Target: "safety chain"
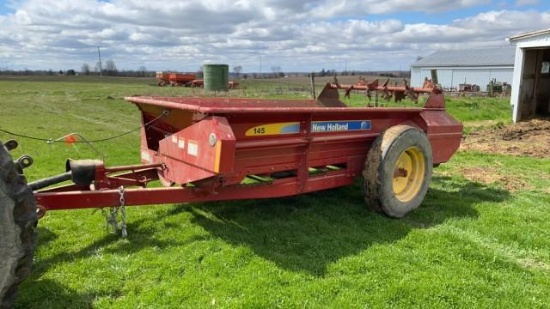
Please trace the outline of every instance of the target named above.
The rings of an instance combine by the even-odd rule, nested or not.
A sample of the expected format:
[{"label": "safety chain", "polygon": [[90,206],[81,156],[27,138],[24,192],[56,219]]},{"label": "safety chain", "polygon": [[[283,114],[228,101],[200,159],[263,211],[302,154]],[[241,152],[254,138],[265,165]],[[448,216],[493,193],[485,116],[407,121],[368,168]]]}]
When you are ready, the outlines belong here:
[{"label": "safety chain", "polygon": [[[119,187],[119,200],[120,206],[116,207],[110,207],[109,213],[103,208],[101,209],[102,213],[106,220],[106,231],[109,233],[116,234],[118,230],[121,230],[121,236],[124,238],[128,237],[126,221],[125,198],[124,193],[125,193],[123,185]],[[120,210],[120,216],[121,221],[119,226],[117,218]]]},{"label": "safety chain", "polygon": [[120,207],[119,207],[121,214],[121,222],[120,226],[122,237],[125,238],[128,236],[127,229],[126,220],[125,201],[124,192],[125,194],[124,187],[120,185],[119,191],[120,197],[119,199],[120,203]]},{"label": "safety chain", "polygon": [[107,233],[115,234],[117,229],[117,221],[116,217],[117,211],[115,208],[111,207],[109,213],[104,209],[106,208],[101,208],[102,215],[105,217],[106,223],[106,229]]}]

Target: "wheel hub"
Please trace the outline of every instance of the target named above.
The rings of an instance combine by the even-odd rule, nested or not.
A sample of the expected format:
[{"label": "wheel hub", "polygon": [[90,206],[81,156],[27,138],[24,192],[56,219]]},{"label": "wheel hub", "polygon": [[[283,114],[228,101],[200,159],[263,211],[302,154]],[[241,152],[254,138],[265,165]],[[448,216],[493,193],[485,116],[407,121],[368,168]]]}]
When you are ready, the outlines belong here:
[{"label": "wheel hub", "polygon": [[425,164],[424,157],[421,151],[418,147],[408,147],[399,157],[394,168],[393,185],[393,191],[396,198],[402,202],[407,202],[413,199],[421,189],[424,180]]}]

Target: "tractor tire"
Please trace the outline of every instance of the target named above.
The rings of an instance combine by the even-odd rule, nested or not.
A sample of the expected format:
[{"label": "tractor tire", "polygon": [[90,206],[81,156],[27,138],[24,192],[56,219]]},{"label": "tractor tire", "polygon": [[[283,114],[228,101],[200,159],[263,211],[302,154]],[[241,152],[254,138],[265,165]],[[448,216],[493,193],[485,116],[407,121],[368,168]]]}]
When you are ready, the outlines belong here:
[{"label": "tractor tire", "polygon": [[368,208],[377,212],[381,212],[390,217],[401,218],[418,207],[422,202],[427,192],[431,180],[433,165],[433,157],[430,143],[425,133],[417,128],[405,125],[398,125],[388,129],[375,139],[368,153],[363,172],[363,188],[364,198]]},{"label": "tractor tire", "polygon": [[11,308],[17,295],[19,285],[30,273],[36,241],[37,216],[34,196],[32,191],[27,185],[26,180],[12,160],[10,155],[4,144],[0,141],[0,308]]}]

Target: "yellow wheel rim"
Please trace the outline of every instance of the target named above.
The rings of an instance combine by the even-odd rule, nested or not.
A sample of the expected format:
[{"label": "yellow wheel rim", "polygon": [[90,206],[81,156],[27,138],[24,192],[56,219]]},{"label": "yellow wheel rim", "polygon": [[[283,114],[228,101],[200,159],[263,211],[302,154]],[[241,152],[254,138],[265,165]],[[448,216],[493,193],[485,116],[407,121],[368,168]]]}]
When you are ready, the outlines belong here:
[{"label": "yellow wheel rim", "polygon": [[418,194],[422,187],[425,175],[425,159],[421,151],[418,147],[413,146],[406,149],[399,157],[394,167],[393,184],[393,189],[394,195],[400,202],[409,202]]}]

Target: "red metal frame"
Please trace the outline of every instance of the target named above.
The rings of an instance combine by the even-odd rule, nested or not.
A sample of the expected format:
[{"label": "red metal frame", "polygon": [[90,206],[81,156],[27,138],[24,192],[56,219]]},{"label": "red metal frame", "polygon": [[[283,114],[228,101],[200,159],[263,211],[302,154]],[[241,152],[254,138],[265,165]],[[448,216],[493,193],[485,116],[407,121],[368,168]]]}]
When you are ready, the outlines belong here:
[{"label": "red metal frame", "polygon": [[[95,179],[90,186],[69,185],[35,192],[37,204],[48,210],[120,206],[120,186],[124,186],[125,205],[139,205],[279,197],[317,191],[352,184],[363,170],[366,156],[371,144],[378,135],[393,125],[407,124],[425,131],[432,146],[434,164],[446,162],[458,148],[462,135],[462,125],[445,112],[443,94],[437,89],[433,90],[423,108],[322,107],[323,99],[337,100],[337,90],[328,85],[318,100],[275,100],[215,98],[131,97],[125,98],[136,105],[142,113],[141,154],[143,165],[107,168],[100,164],[95,167]],[[145,188],[147,183],[160,178],[164,184],[176,183],[172,188]]]},{"label": "red metal frame", "polygon": [[341,89],[349,89],[351,88],[357,90],[382,91],[393,91],[404,92],[408,90],[412,91],[416,93],[430,93],[436,88],[431,81],[425,81],[425,85],[422,87],[409,87],[407,83],[402,86],[389,86],[389,79],[380,86],[379,85],[379,81],[376,79],[369,83],[364,82],[362,80],[356,84],[351,85],[347,84],[343,84],[335,83],[330,84],[330,88]]},{"label": "red metal frame", "polygon": [[196,75],[195,74],[185,73],[169,73],[169,82],[173,85],[184,85],[196,79]]}]

